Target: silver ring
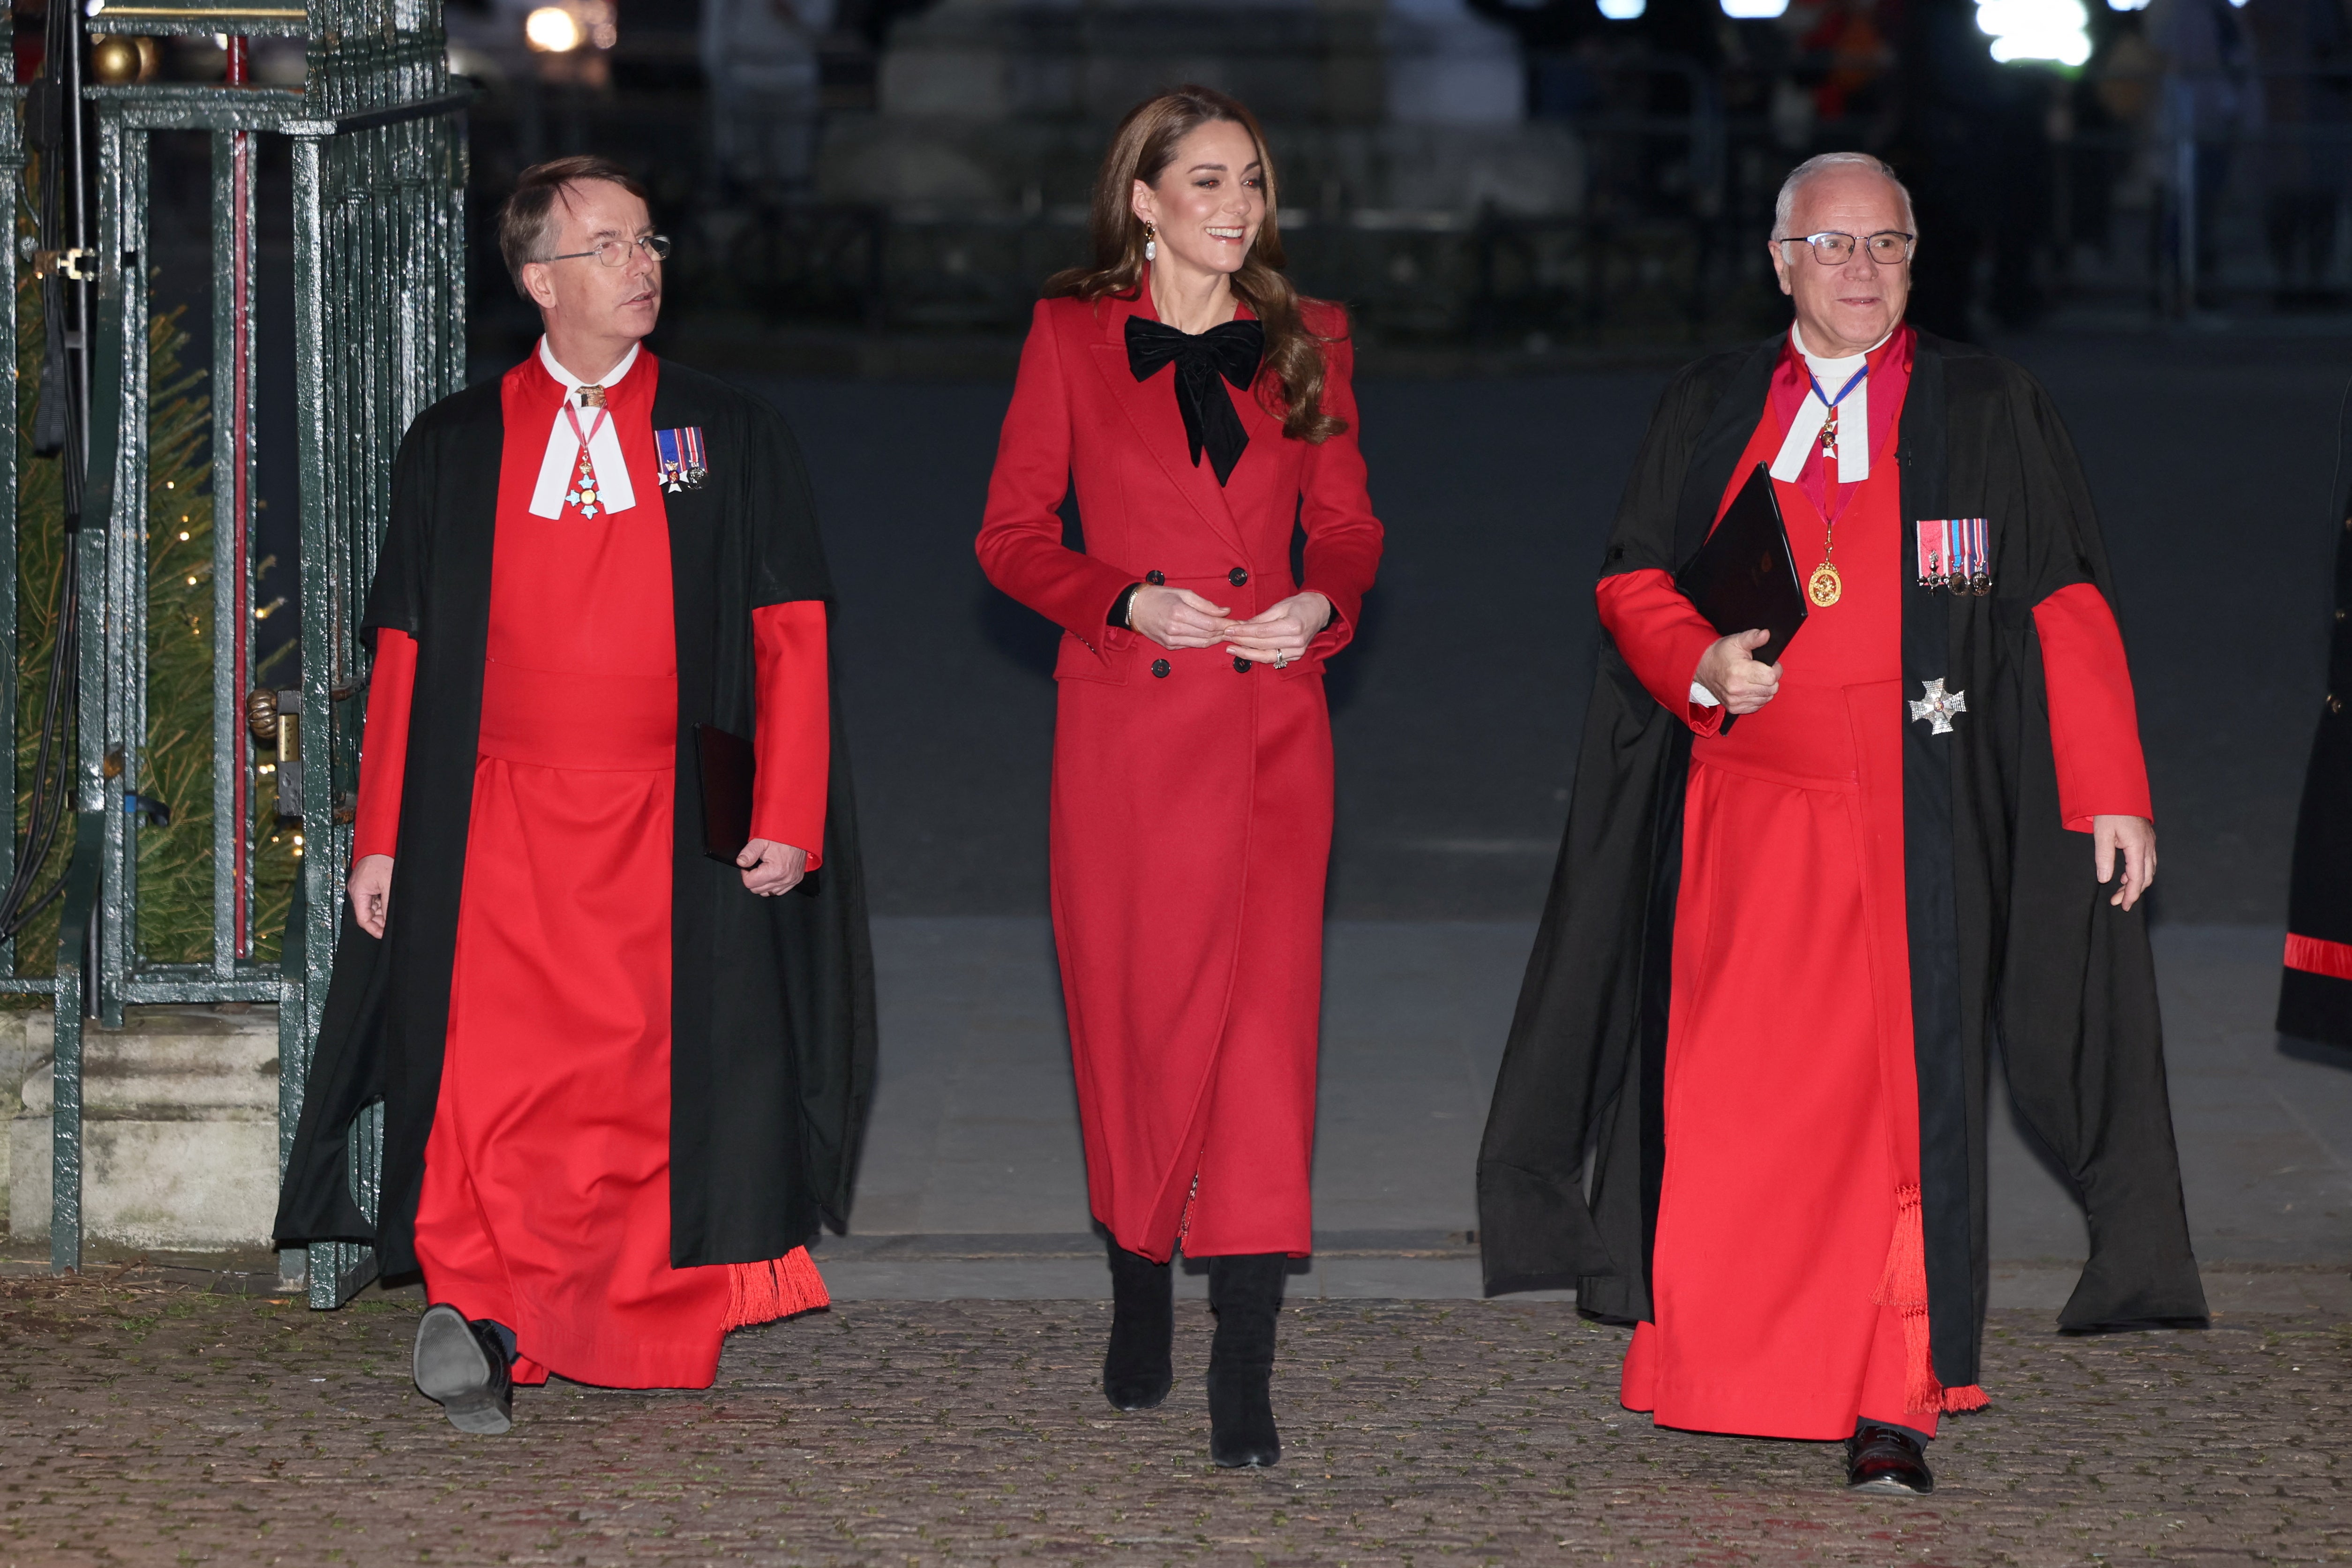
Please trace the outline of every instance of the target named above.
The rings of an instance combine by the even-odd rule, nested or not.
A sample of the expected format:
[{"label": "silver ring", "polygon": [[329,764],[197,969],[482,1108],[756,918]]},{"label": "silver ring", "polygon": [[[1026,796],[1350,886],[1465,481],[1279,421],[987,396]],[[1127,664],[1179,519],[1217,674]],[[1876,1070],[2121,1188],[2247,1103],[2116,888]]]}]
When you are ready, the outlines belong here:
[{"label": "silver ring", "polygon": [[1286,652],[1278,652],[1274,661],[1275,667],[1279,670],[1285,668],[1289,661],[1291,655]]}]

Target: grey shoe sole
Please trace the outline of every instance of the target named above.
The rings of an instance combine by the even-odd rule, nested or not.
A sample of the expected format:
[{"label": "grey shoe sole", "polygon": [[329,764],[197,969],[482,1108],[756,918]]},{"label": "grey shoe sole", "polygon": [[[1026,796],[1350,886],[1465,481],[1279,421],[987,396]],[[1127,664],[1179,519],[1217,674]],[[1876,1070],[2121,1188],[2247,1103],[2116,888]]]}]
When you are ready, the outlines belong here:
[{"label": "grey shoe sole", "polygon": [[502,1398],[495,1369],[467,1320],[454,1307],[436,1305],[428,1308],[419,1323],[413,1353],[413,1376],[419,1391],[443,1406],[445,1414],[457,1429],[471,1435],[501,1435],[511,1428],[510,1393]]},{"label": "grey shoe sole", "polygon": [[1881,1476],[1869,1480],[1847,1485],[1848,1491],[1870,1495],[1898,1497],[1919,1497],[1931,1494],[1935,1487],[1931,1479],[1922,1486],[1912,1486],[1892,1476]]}]

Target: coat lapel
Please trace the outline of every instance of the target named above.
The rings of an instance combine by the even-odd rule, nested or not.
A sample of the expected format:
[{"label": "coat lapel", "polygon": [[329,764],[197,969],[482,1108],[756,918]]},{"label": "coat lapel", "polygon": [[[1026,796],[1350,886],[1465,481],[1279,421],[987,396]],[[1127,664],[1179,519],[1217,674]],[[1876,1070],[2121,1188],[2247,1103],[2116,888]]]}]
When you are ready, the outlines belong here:
[{"label": "coat lapel", "polygon": [[[1174,369],[1169,368],[1140,382],[1129,371],[1125,340],[1125,320],[1131,314],[1151,315],[1142,295],[1134,300],[1109,299],[1110,309],[1104,313],[1104,335],[1092,348],[1096,366],[1114,399],[1123,410],[1141,443],[1212,529],[1238,553],[1244,542],[1224,493],[1208,462],[1192,465],[1187,437],[1173,393]],[[1254,443],[1259,432],[1251,430]]]}]

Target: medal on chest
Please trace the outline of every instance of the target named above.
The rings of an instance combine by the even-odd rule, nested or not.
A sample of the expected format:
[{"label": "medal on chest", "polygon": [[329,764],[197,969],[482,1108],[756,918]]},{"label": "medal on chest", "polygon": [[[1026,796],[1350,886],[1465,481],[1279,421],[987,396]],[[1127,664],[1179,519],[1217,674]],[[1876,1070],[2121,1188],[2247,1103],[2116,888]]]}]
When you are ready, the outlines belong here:
[{"label": "medal on chest", "polygon": [[[1836,486],[1830,479],[1833,465],[1838,465],[1842,404],[1864,382],[1867,373],[1867,366],[1859,369],[1833,398],[1813,379],[1811,389],[1827,411],[1819,433],[1820,460],[1823,466],[1825,501]],[[1806,592],[1812,606],[1825,609],[1838,603],[1843,595],[1843,579],[1833,560],[1834,518],[1824,507],[1824,556],[1807,579]]]},{"label": "medal on chest", "polygon": [[581,388],[581,401],[596,408],[593,422],[584,431],[568,398],[563,410],[579,442],[574,475],[564,497],[565,505],[583,518],[594,518],[601,506],[601,497],[589,445],[607,415],[602,388]]},{"label": "medal on chest", "polygon": [[1825,559],[1813,569],[1807,583],[1807,593],[1811,603],[1818,607],[1826,608],[1836,604],[1842,596],[1842,578],[1832,559]]}]

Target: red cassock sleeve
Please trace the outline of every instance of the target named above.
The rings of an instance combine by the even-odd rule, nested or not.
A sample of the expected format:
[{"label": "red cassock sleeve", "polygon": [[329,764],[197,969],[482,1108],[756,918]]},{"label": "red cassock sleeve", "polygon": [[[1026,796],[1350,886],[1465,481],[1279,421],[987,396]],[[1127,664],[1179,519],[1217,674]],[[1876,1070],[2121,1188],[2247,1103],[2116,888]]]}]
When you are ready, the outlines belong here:
[{"label": "red cassock sleeve", "polygon": [[1658,702],[1701,736],[1716,734],[1725,716],[1723,708],[1692,702],[1689,694],[1700,659],[1720,635],[1675,587],[1670,573],[1657,569],[1643,569],[1601,578],[1596,591],[1600,619],[1635,676]]},{"label": "red cassock sleeve", "polygon": [[417,653],[416,643],[407,632],[379,627],[362,737],[360,780],[352,856],[354,862],[370,855],[395,855]]},{"label": "red cassock sleeve", "polygon": [[1014,392],[1004,421],[975,550],[990,582],[1094,647],[1120,646],[1131,632],[1107,625],[1109,611],[1135,577],[1129,573],[1064,545],[1061,507],[1070,489],[1073,444],[1066,368],[1062,363],[1049,301],[1039,301],[1022,355]]},{"label": "red cassock sleeve", "polygon": [[757,607],[752,613],[756,668],[755,773],[751,836],[805,850],[812,872],[821,863],[830,779],[830,726],[826,606],[820,601],[796,601]]},{"label": "red cassock sleeve", "polygon": [[2153,819],[2151,797],[2137,722],[2136,700],[2120,633],[2109,605],[2095,584],[2076,582],[2052,594],[2034,607],[2035,626],[2042,650],[2062,818],[2067,829],[2089,832],[2096,815],[2127,815]]}]

